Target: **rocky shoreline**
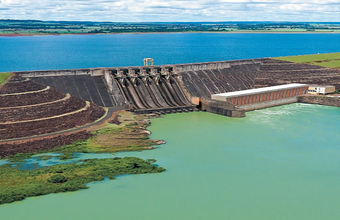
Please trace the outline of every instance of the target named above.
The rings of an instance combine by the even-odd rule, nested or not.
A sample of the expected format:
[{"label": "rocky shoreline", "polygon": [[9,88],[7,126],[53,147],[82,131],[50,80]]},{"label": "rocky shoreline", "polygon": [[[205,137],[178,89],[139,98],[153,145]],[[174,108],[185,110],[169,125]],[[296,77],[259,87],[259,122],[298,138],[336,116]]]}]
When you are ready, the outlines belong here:
[{"label": "rocky shoreline", "polygon": [[329,106],[340,107],[340,97],[338,96],[333,96],[315,95],[307,95],[303,96],[300,96],[298,99],[298,103],[314,104],[323,105]]}]

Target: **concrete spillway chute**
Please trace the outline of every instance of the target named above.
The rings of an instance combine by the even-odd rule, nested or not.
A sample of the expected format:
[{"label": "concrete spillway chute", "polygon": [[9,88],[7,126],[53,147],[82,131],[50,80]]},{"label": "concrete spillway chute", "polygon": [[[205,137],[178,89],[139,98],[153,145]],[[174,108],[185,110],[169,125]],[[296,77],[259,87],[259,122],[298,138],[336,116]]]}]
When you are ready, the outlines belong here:
[{"label": "concrete spillway chute", "polygon": [[149,76],[147,75],[145,76],[140,77],[142,81],[142,83],[143,81],[146,86],[147,84],[147,83]]}]

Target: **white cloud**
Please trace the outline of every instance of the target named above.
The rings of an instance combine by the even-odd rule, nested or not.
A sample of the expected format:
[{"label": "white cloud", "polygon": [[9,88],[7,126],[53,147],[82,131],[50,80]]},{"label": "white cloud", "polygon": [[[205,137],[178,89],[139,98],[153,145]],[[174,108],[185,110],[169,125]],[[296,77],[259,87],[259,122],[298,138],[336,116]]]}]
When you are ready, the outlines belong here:
[{"label": "white cloud", "polygon": [[82,20],[105,21],[207,21],[253,21],[257,20],[304,21],[327,21],[340,22],[340,0],[172,0],[168,1],[164,0],[62,0],[47,1],[41,0],[0,0],[0,19],[29,19],[52,20]]}]

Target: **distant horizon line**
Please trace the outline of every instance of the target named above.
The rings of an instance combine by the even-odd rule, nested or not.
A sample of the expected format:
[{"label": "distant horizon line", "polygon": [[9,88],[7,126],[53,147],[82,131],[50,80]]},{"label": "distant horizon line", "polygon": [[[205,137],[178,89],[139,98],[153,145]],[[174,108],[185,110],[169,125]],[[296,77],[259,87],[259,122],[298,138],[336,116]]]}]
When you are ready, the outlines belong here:
[{"label": "distant horizon line", "polygon": [[49,20],[29,19],[5,19],[1,18],[0,21],[17,21],[46,22],[83,22],[104,23],[236,23],[266,23],[264,22],[271,23],[336,23],[340,24],[340,21],[288,21],[282,20],[272,21],[268,20],[248,21],[237,20],[233,21],[98,21],[78,20]]}]

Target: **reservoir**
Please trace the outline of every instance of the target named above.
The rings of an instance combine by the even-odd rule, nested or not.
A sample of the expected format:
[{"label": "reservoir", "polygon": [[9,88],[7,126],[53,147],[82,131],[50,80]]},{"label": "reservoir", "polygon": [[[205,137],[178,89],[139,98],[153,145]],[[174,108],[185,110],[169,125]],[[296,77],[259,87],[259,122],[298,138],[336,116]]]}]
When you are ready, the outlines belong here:
[{"label": "reservoir", "polygon": [[0,72],[11,71],[44,70],[107,67],[138,66],[143,65],[143,58],[150,57],[155,59],[155,65],[190,63],[259,58],[310,54],[340,52],[340,34],[253,34],[199,33],[174,33],[172,34],[142,34],[86,35],[39,36],[29,37],[0,37]]},{"label": "reservoir", "polygon": [[208,219],[217,220],[231,219],[236,220],[299,220],[303,219],[314,220],[326,219],[331,220],[339,219],[338,199],[340,195],[340,126],[340,108],[305,104],[293,104],[250,112],[244,118],[232,118],[201,112],[170,114],[157,119],[152,119],[152,124],[149,128],[152,132],[151,139],[164,139],[167,143],[154,150],[139,152],[119,153],[118,156],[136,156],[144,159],[151,158],[157,159],[157,164],[167,169],[164,173],[155,174],[128,175],[119,177],[115,180],[91,183],[89,189],[76,192],[55,194],[27,199],[23,201],[0,206],[0,219],[22,220],[93,219],[103,220],[110,219],[129,220],[133,219],[148,220],[204,220]]},{"label": "reservoir", "polygon": [[[167,143],[152,151],[120,153],[115,156],[134,156],[146,159],[155,158],[158,164],[168,170],[162,174],[128,175],[119,177],[115,180],[88,184],[91,188],[76,192],[55,194],[27,199],[16,203],[0,205],[0,219],[17,220],[57,220],[61,219],[104,220],[108,219],[129,220],[207,220],[304,220],[336,220],[340,219],[339,205],[340,187],[340,108],[300,104],[294,104],[250,112],[246,118],[232,118],[201,112],[170,114],[154,120],[149,128],[152,132],[151,139],[164,139]],[[144,57],[153,57],[156,65],[244,59],[335,52],[340,52],[339,34],[211,34],[201,33],[193,34],[182,33],[178,34],[139,34],[68,36],[0,37],[0,72],[34,70],[129,66],[141,65]]]}]

